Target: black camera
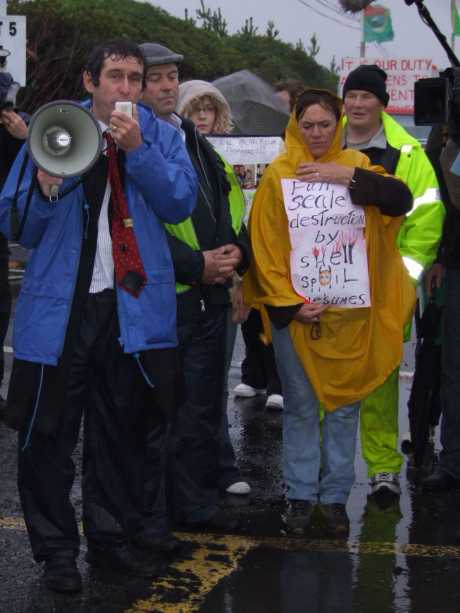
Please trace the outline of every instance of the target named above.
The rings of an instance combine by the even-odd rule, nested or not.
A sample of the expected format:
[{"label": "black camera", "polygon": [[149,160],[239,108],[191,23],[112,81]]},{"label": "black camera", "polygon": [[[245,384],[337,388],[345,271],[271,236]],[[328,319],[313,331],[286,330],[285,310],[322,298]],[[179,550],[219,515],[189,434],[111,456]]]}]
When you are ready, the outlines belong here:
[{"label": "black camera", "polygon": [[444,70],[438,78],[421,79],[415,82],[414,89],[414,121],[416,125],[422,125],[445,124],[447,125],[456,124],[460,127],[460,68],[455,67]]},{"label": "black camera", "polygon": [[404,0],[407,5],[415,4],[423,21],[433,32],[446,52],[452,67],[441,72],[439,78],[421,79],[414,84],[414,124],[419,125],[443,124],[448,126],[449,135],[460,144],[460,62],[447,41],[445,36],[439,29],[421,0]]}]

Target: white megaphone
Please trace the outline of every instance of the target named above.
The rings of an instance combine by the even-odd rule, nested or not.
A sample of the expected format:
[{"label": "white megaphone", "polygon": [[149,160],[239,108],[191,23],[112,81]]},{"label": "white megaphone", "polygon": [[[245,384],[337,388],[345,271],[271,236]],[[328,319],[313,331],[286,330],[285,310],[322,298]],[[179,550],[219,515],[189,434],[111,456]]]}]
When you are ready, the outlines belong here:
[{"label": "white megaphone", "polygon": [[[30,156],[37,167],[50,175],[64,178],[82,175],[92,167],[100,155],[103,141],[100,126],[90,111],[75,102],[64,100],[47,103],[38,109],[32,117],[29,126],[27,143]],[[51,188],[51,198],[56,199],[60,188],[56,185]]]}]

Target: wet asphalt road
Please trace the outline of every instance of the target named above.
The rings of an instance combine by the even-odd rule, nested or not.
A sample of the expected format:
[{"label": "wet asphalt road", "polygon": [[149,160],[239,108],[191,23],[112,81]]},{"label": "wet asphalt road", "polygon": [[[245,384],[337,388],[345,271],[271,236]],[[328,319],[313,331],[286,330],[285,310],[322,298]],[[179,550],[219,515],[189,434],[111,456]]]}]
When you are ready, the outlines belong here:
[{"label": "wet asphalt road", "polygon": [[[230,395],[229,414],[232,435],[243,476],[252,484],[250,497],[226,497],[225,504],[241,517],[241,528],[233,535],[179,534],[188,544],[184,559],[178,560],[157,580],[145,581],[91,571],[84,560],[84,540],[79,564],[84,580],[83,594],[71,597],[57,595],[47,591],[40,579],[41,571],[31,558],[15,485],[16,457],[15,434],[0,425],[0,613],[141,613],[336,613],[457,613],[460,608],[460,491],[434,497],[420,492],[420,475],[407,458],[401,474],[402,495],[399,501],[375,501],[369,494],[365,469],[358,450],[356,466],[357,476],[348,507],[351,523],[350,535],[346,541],[334,541],[316,519],[307,537],[300,539],[285,538],[281,533],[282,487],[280,468],[281,438],[281,413],[264,410],[264,398],[235,401]],[[401,432],[407,431],[406,402],[411,380],[403,377],[401,381]],[[239,338],[230,375],[230,390],[238,382],[242,348]],[[81,510],[78,479],[73,491],[74,506]],[[435,451],[428,456],[426,470],[435,459]],[[410,357],[401,369],[411,371],[412,365]],[[11,365],[11,354],[7,354],[7,373]],[[79,465],[80,455],[77,449],[76,460]]]}]

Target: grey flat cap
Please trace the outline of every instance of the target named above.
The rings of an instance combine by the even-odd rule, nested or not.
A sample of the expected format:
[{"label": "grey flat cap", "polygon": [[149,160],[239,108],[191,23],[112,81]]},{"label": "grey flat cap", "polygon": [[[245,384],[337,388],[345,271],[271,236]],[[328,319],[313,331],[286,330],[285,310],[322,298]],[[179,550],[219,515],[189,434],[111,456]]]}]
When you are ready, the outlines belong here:
[{"label": "grey flat cap", "polygon": [[157,43],[141,43],[139,46],[144,56],[146,65],[148,66],[175,63],[183,62],[184,56],[173,52],[167,47]]}]

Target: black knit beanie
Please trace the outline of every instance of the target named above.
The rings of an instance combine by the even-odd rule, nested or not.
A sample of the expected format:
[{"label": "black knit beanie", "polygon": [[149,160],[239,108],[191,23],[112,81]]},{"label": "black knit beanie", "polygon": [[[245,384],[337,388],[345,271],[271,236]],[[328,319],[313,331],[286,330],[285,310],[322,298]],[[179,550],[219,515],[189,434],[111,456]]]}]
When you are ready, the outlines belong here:
[{"label": "black knit beanie", "polygon": [[376,65],[362,65],[350,72],[344,83],[343,90],[343,97],[345,97],[346,93],[351,90],[363,90],[373,93],[382,103],[386,107],[389,101],[389,96],[386,90],[387,73]]}]

